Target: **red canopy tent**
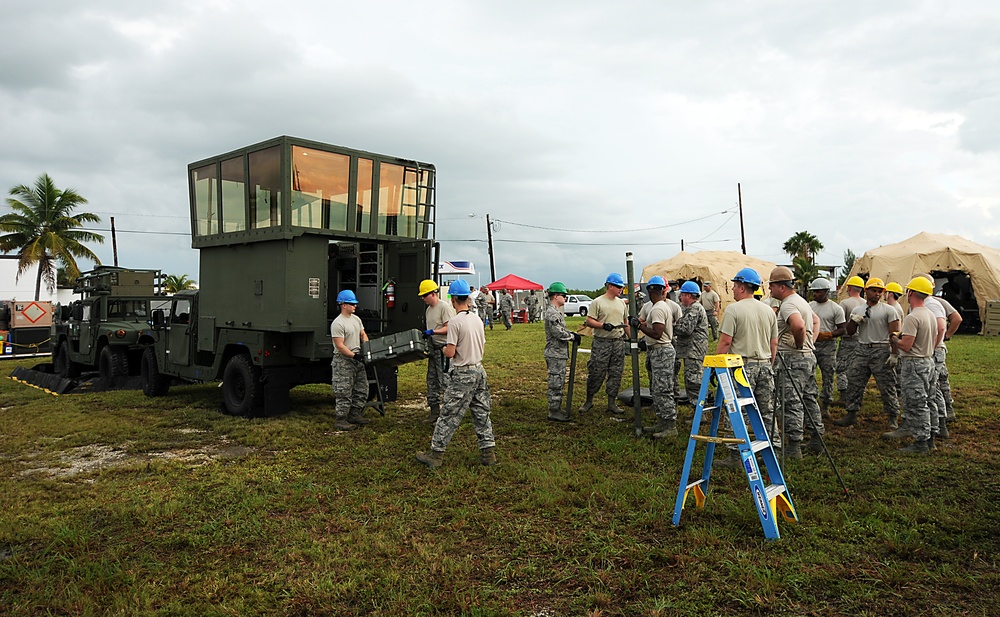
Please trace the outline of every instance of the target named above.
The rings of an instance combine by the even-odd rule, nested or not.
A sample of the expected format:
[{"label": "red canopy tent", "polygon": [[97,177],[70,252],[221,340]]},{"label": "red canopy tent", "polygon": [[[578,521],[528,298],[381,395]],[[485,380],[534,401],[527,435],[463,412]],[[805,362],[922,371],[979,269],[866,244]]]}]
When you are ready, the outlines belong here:
[{"label": "red canopy tent", "polygon": [[544,286],[513,274],[509,274],[487,285],[486,288],[492,291],[505,289],[514,290],[543,290]]}]

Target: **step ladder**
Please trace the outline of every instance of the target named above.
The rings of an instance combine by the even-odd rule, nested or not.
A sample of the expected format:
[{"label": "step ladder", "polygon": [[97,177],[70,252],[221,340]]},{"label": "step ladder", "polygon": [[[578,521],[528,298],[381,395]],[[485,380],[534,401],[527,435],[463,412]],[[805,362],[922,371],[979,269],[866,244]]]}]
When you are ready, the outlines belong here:
[{"label": "step ladder", "polygon": [[[765,536],[769,539],[779,539],[777,518],[779,514],[787,521],[799,521],[770,439],[766,432],[761,414],[743,370],[742,356],[729,354],[705,356],[702,384],[692,423],[692,427],[672,520],[674,526],[679,525],[681,514],[689,494],[693,493],[696,507],[703,508],[707,497],[715,448],[719,444],[736,444]],[[701,477],[693,482],[689,482],[695,450],[699,443],[707,444]],[[727,414],[735,437],[719,437],[719,427],[723,408]],[[711,421],[707,435],[700,434],[703,413],[711,413]],[[711,382],[717,383],[713,401],[708,401]],[[748,419],[754,434],[751,438],[744,418]],[[760,462],[769,484],[765,484]]]}]

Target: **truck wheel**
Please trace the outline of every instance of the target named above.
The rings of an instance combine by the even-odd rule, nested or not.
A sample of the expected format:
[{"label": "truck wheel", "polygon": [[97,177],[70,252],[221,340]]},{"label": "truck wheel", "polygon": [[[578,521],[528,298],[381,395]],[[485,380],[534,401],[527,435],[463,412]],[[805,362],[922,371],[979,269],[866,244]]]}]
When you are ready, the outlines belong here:
[{"label": "truck wheel", "polygon": [[128,360],[126,350],[123,348],[106,345],[101,349],[99,355],[98,366],[99,376],[101,380],[108,381],[116,377],[121,377],[128,376]]},{"label": "truck wheel", "polygon": [[69,345],[67,341],[63,341],[57,349],[54,361],[54,367],[59,376],[65,378],[74,378],[79,376],[80,372],[80,365],[71,360],[69,354]]},{"label": "truck wheel", "polygon": [[248,355],[240,354],[232,357],[228,362],[224,371],[223,380],[223,395],[225,408],[229,414],[240,416],[253,416],[263,404],[263,385],[261,381],[261,369],[253,364]]},{"label": "truck wheel", "polygon": [[140,362],[140,374],[143,392],[147,397],[159,397],[167,394],[170,385],[170,381],[169,377],[162,374],[158,371],[158,364],[154,347],[145,347]]},{"label": "truck wheel", "polygon": [[588,309],[585,307],[581,307],[579,310],[579,315],[583,317],[586,317],[588,313]]}]

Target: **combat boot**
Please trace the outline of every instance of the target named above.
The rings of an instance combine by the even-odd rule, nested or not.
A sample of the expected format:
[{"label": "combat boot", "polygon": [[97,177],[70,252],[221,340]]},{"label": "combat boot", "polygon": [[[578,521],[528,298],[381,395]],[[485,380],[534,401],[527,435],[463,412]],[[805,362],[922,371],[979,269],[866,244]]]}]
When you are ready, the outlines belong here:
[{"label": "combat boot", "polygon": [[928,440],[928,449],[929,451],[933,451],[937,449],[937,447],[935,443],[935,437],[936,437],[934,433],[931,433],[931,434]]},{"label": "combat boot", "polygon": [[950,439],[950,434],[947,427],[947,420],[942,416],[939,420],[939,431],[937,435],[939,439]]},{"label": "combat boot", "polygon": [[908,438],[913,436],[911,430],[904,426],[890,432],[883,433],[881,437],[886,440],[894,440]]},{"label": "combat boot", "polygon": [[801,440],[786,439],[785,446],[786,446],[783,451],[785,457],[798,460],[803,458],[801,447]]},{"label": "combat boot", "polygon": [[919,440],[913,442],[911,445],[897,449],[897,452],[903,453],[922,454],[929,454],[929,440]]},{"label": "combat boot", "polygon": [[844,427],[849,426],[853,426],[856,422],[856,411],[849,411],[844,417],[838,420],[834,420],[833,423],[835,425]]},{"label": "combat boot", "polygon": [[823,419],[826,420],[830,418],[829,412],[830,402],[826,401],[821,401],[820,406],[821,414]]},{"label": "combat boot", "polygon": [[584,404],[579,408],[578,413],[587,413],[592,409],[593,405],[593,396],[588,396]]},{"label": "combat boot", "polygon": [[434,403],[436,404],[430,404],[430,409],[427,421],[432,424],[435,424],[440,414],[440,404]]},{"label": "combat boot", "polygon": [[661,439],[675,437],[678,435],[678,431],[676,427],[676,422],[673,420],[667,420],[662,422],[666,425],[661,431],[654,432],[653,437],[655,439]]},{"label": "combat boot", "polygon": [[431,450],[426,452],[420,452],[416,455],[416,459],[423,464],[432,469],[435,469],[439,467],[443,464],[443,452]]},{"label": "combat boot", "polygon": [[807,452],[814,454],[823,454],[824,448],[821,436],[819,432],[814,430],[810,439],[807,445]]},{"label": "combat boot", "polygon": [[725,468],[738,468],[742,466],[742,460],[737,450],[728,449],[729,454],[726,458],[720,457],[715,459],[712,467]]},{"label": "combat boot", "polygon": [[648,433],[658,433],[668,428],[668,420],[659,419],[655,425],[643,427],[643,432]]},{"label": "combat boot", "polygon": [[897,415],[890,415],[887,426],[890,431],[894,430],[899,428],[899,423]]},{"label": "combat boot", "polygon": [[348,421],[346,417],[342,418],[338,417],[335,421],[333,425],[334,429],[341,431],[351,431],[355,430],[359,428],[359,426]]},{"label": "combat boot", "polygon": [[618,406],[614,398],[609,397],[607,407],[607,412],[613,414],[621,414],[625,412],[620,408]]},{"label": "combat boot", "polygon": [[484,466],[493,466],[497,465],[497,460],[495,454],[494,447],[481,448],[480,463]]},{"label": "combat boot", "polygon": [[548,419],[553,421],[560,422],[569,422],[570,418],[566,412],[560,409],[554,410],[549,410],[548,415]]},{"label": "combat boot", "polygon": [[363,426],[369,424],[370,420],[364,416],[361,409],[351,409],[347,417],[347,421],[354,425]]}]

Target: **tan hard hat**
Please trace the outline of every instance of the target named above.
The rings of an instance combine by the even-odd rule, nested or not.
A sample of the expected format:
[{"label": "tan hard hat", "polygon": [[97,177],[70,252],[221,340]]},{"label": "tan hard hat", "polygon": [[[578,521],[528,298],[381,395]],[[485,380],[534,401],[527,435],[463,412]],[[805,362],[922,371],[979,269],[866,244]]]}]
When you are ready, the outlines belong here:
[{"label": "tan hard hat", "polygon": [[790,268],[783,266],[778,266],[771,271],[769,278],[769,282],[774,283],[789,282],[794,280],[794,274]]}]

